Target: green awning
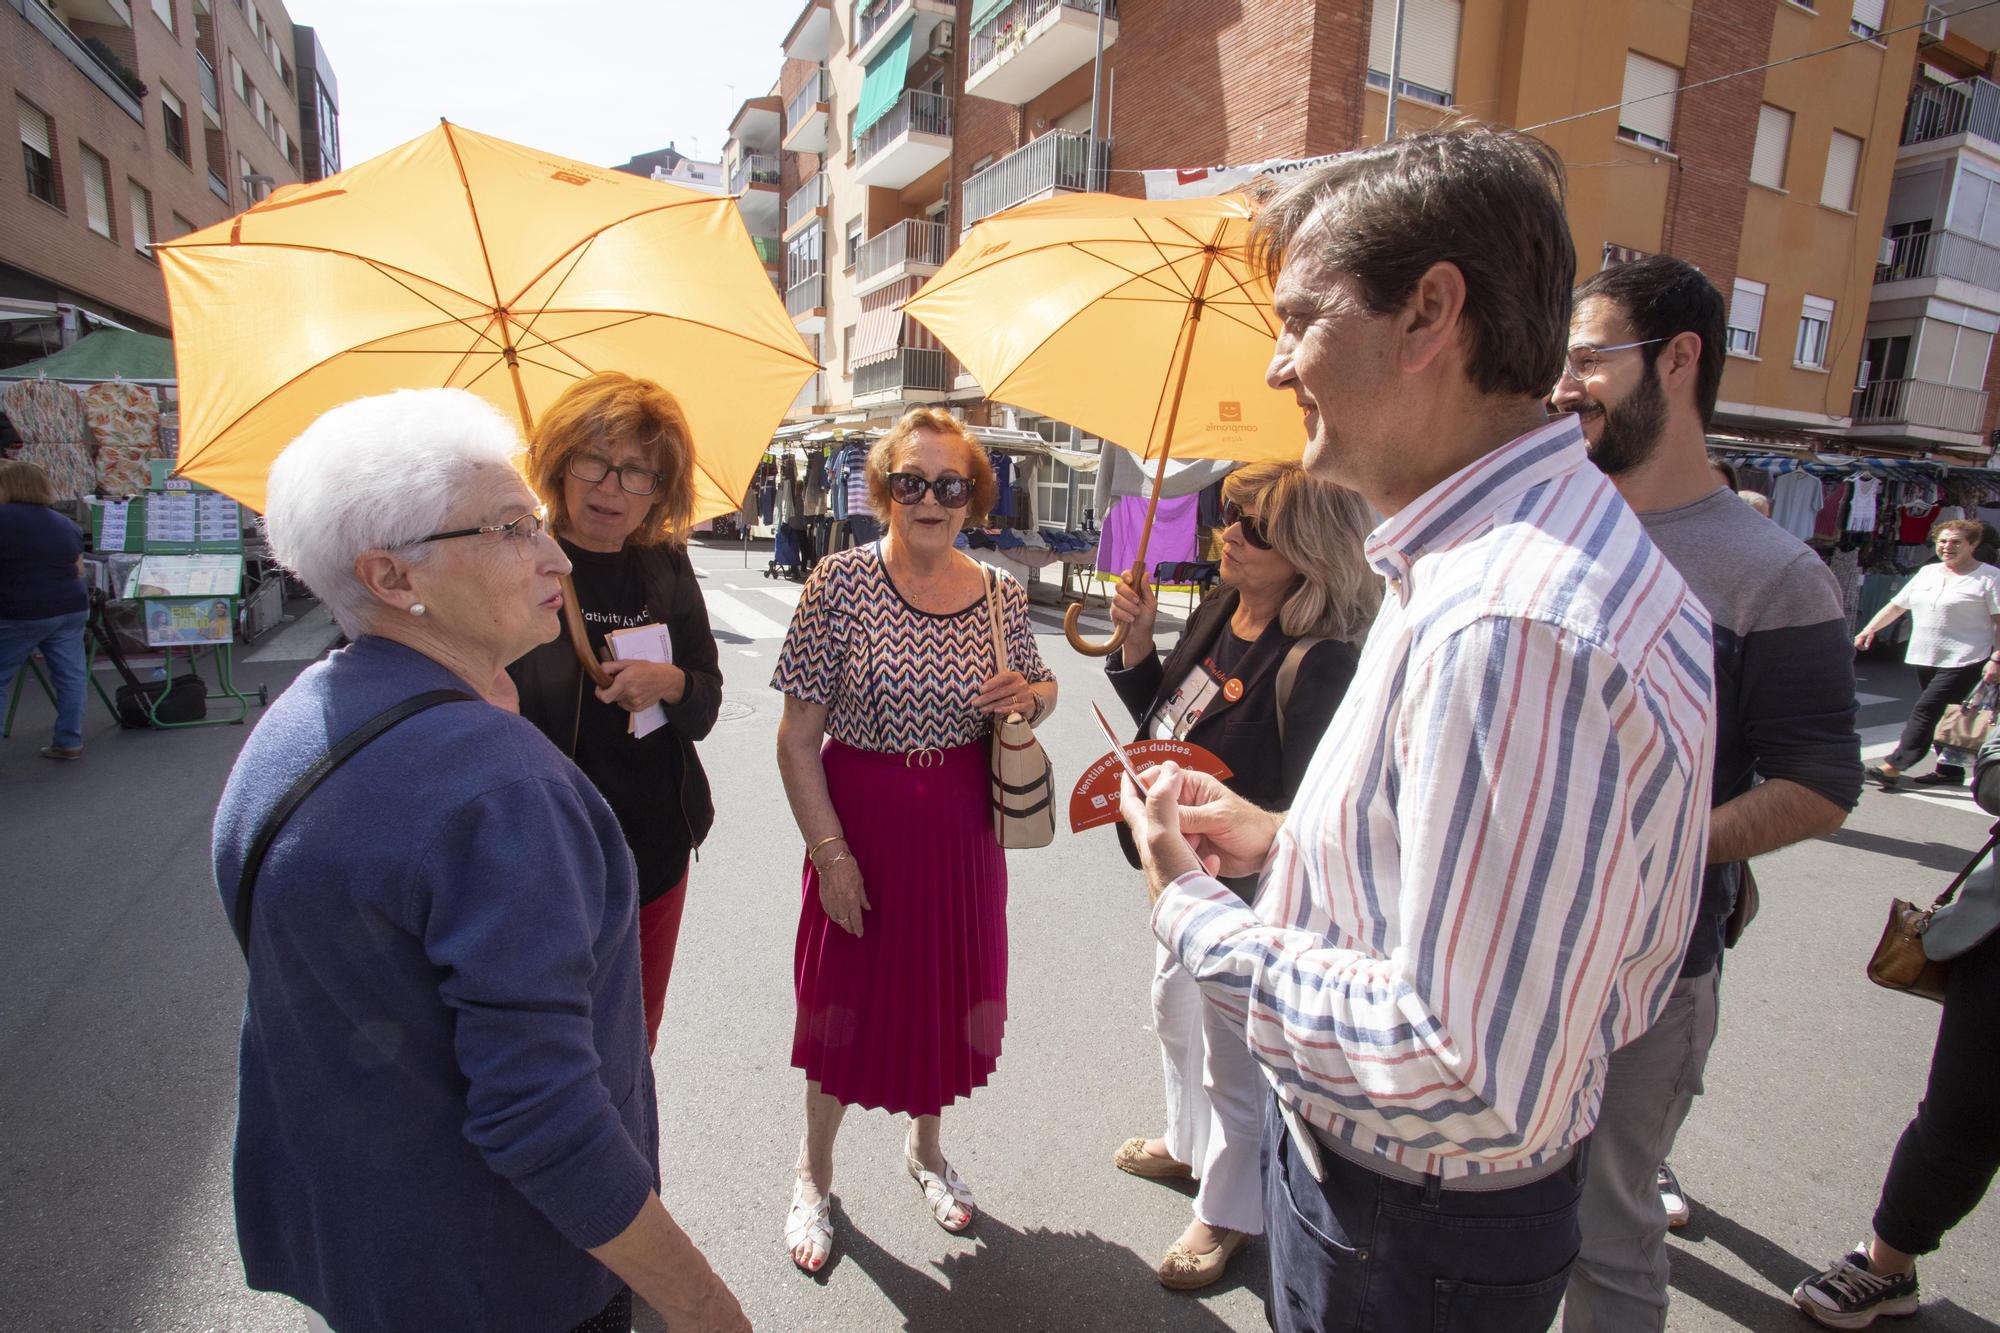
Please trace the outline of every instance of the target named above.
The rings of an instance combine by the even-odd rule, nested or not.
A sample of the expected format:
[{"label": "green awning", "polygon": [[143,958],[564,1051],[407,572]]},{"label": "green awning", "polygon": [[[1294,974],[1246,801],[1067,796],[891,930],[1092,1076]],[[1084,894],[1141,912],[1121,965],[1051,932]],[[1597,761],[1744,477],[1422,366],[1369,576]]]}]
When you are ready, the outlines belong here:
[{"label": "green awning", "polygon": [[893,108],[904,91],[909,67],[909,54],[913,43],[914,17],[914,12],[867,65],[852,132],[854,141],[858,143],[863,134]]},{"label": "green awning", "polygon": [[107,329],[93,332],[48,357],[0,371],[0,378],[30,379],[40,377],[70,381],[107,381],[117,379],[138,382],[173,382],[176,376],[172,341],[132,331]]},{"label": "green awning", "polygon": [[969,23],[970,30],[976,35],[985,23],[1011,4],[1014,0],[975,0],[971,13]]}]

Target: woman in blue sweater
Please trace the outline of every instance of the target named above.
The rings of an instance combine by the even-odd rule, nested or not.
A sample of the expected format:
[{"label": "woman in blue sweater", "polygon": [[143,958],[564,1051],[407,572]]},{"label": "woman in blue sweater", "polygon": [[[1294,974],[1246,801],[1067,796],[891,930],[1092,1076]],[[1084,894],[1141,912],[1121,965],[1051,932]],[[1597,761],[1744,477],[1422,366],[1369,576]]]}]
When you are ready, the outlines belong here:
[{"label": "woman in blue sweater", "polygon": [[45,473],[31,462],[0,461],[0,710],[4,710],[22,665],[39,648],[49,667],[56,694],[57,716],[52,743],[39,752],[43,757],[62,760],[80,759],[86,684],[83,638],[89,603],[81,575],[82,538],[75,524],[52,508],[52,491]]},{"label": "woman in blue sweater", "polygon": [[[634,866],[612,811],[576,767],[513,710],[505,664],[558,633],[567,560],[543,527],[537,501],[513,466],[520,440],[494,409],[461,390],[416,390],[351,402],[324,415],[280,456],[269,475],[267,529],[275,554],[314,589],[353,643],[307,670],[265,714],[234,767],[216,817],[216,881],[249,957],[233,1179],[239,1243],[249,1285],[294,1296],[337,1333],[629,1329],[633,1289],[680,1329],[748,1329],[736,1301],[658,1199],[656,1107],[642,1019]],[[286,791],[338,743],[400,703],[439,690],[462,696],[412,715],[353,753],[282,820],[255,874],[250,911],[241,887],[249,851]]]}]

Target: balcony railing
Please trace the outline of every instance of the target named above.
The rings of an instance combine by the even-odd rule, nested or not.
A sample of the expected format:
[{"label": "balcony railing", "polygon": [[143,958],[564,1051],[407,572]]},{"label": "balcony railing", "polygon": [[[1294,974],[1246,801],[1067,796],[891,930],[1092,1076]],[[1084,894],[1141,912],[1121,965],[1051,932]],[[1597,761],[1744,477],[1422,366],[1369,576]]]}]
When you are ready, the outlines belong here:
[{"label": "balcony railing", "polygon": [[817,209],[824,208],[827,203],[827,174],[821,171],[795,191],[785,202],[785,226],[788,231],[808,217]]},{"label": "balcony railing", "polygon": [[[133,120],[143,126],[145,121],[142,104],[126,81],[130,71],[122,71],[106,61],[88,46],[52,11],[39,0],[4,0],[49,41],[109,99]],[[125,21],[128,27],[131,21],[128,14]]]},{"label": "balcony railing", "polygon": [[1890,260],[1876,266],[1874,282],[1881,283],[1932,277],[1951,278],[1989,291],[2000,292],[2000,248],[1949,230],[1939,229],[1890,238]]},{"label": "balcony railing", "polygon": [[814,107],[828,102],[830,97],[830,78],[823,68],[814,72],[806,84],[787,104],[782,132],[787,135],[813,112]]},{"label": "balcony railing", "polygon": [[[968,72],[977,71],[998,55],[1023,41],[1028,29],[1059,6],[1095,15],[1098,11],[1100,0],[1017,0],[997,13],[973,34],[967,65]],[[1106,20],[1116,20],[1118,16],[1118,0],[1106,0]]]},{"label": "balcony railing", "polygon": [[196,50],[201,97],[204,105],[210,112],[219,114],[220,106],[217,81],[215,72],[206,55]]},{"label": "balcony railing", "polygon": [[1043,135],[966,180],[963,191],[962,224],[966,229],[983,218],[1020,202],[1054,190],[1079,191],[1102,189],[1110,158],[1111,141],[1071,131],[1056,131]]},{"label": "balcony railing", "polygon": [[946,224],[931,221],[907,220],[895,224],[865,242],[858,251],[856,282],[864,282],[899,265],[913,263],[942,266],[950,249]]},{"label": "balcony railing", "polygon": [[1855,389],[1850,413],[1855,425],[1901,424],[1977,435],[1983,426],[1987,401],[1984,391],[1917,379],[1876,380]]},{"label": "balcony railing", "polygon": [[1952,84],[1924,87],[1913,93],[1907,105],[1901,143],[1907,145],[1969,133],[2000,142],[2000,87],[1984,78],[1971,77]]},{"label": "balcony railing", "polygon": [[856,162],[865,162],[891,143],[908,133],[924,133],[947,138],[952,134],[952,103],[948,96],[911,89],[904,92],[893,107],[863,133],[856,146]]},{"label": "balcony railing", "polygon": [[890,21],[908,7],[910,0],[880,0],[870,6],[863,1],[857,8],[853,45],[857,48],[863,47],[879,32],[889,25]]},{"label": "balcony railing", "polygon": [[826,307],[824,273],[816,273],[794,282],[785,292],[785,303],[788,314],[795,318],[814,310]]},{"label": "balcony railing", "polygon": [[730,189],[732,194],[741,194],[751,184],[777,187],[780,182],[779,162],[776,154],[746,153],[739,158],[732,173]]},{"label": "balcony railing", "polygon": [[913,390],[936,393],[949,391],[951,373],[948,354],[945,350],[902,347],[893,356],[856,369],[853,375],[853,392],[856,397],[883,392]]}]

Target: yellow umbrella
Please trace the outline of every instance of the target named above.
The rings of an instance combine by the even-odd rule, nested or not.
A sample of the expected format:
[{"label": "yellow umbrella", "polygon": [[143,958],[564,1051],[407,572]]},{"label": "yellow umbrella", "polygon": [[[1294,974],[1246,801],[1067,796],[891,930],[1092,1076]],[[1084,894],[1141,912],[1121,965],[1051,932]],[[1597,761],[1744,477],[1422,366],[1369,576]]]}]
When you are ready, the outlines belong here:
[{"label": "yellow umbrella", "polygon": [[524,430],[575,379],[615,369],[661,381],[684,405],[695,445],[697,518],[735,510],[785,408],[818,365],[783,309],[731,199],[582,164],[444,123],[415,140],[318,183],[284,188],[232,220],[157,246],[170,299],[181,393],[180,473],[262,511],[268,464],[319,413],[356,397],[403,387],[455,386],[473,390],[520,419]]},{"label": "yellow umbrella", "polygon": [[[1267,278],[1246,249],[1252,205],[1242,193],[1154,202],[1102,194],[1073,194],[1008,210],[975,226],[948,262],[905,307],[969,369],[991,398],[1070,423],[1159,463],[1132,577],[1144,577],[1146,552],[1169,456],[1246,461],[1297,458],[1304,446],[1302,419],[1294,398],[1263,383],[1277,333]],[[1090,644],[1077,633],[1078,604],[1066,616],[1067,637],[1080,652],[1105,656],[1123,643],[1123,627],[1105,644]]]}]

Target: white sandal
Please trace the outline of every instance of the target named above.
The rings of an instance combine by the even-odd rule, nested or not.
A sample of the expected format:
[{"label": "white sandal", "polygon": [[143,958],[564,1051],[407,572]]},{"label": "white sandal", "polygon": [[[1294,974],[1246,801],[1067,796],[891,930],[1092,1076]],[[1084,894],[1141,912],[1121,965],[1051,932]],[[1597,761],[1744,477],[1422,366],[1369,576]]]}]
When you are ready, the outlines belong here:
[{"label": "white sandal", "polygon": [[[829,1196],[823,1193],[815,1204],[807,1204],[804,1198],[805,1179],[802,1168],[795,1168],[795,1182],[791,1205],[786,1220],[785,1239],[789,1255],[797,1268],[810,1276],[816,1276],[823,1270],[831,1250],[833,1239]],[[797,1253],[802,1245],[808,1247],[809,1263],[800,1263]]]},{"label": "white sandal", "polygon": [[[970,1189],[952,1166],[947,1162],[942,1176],[926,1169],[916,1157],[908,1153],[906,1147],[906,1167],[912,1178],[917,1182],[934,1219],[941,1228],[953,1234],[959,1234],[968,1229],[974,1218],[974,1197]],[[954,1206],[965,1209],[965,1218],[955,1226],[950,1220]]]}]

